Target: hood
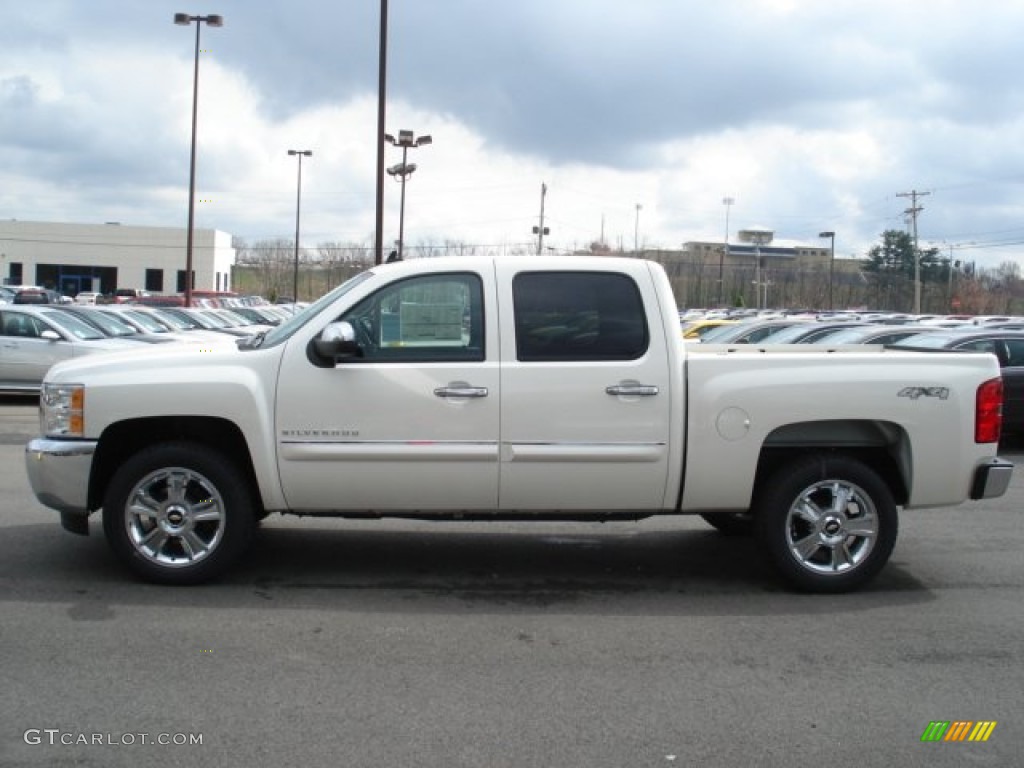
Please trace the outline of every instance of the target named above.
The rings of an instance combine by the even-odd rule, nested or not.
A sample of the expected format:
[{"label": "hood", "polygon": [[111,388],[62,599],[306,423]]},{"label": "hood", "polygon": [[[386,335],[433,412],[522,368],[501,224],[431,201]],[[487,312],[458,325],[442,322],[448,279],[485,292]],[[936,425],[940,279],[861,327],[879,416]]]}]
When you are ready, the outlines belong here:
[{"label": "hood", "polygon": [[89,379],[115,377],[126,379],[147,380],[173,377],[180,371],[234,364],[242,353],[235,344],[214,343],[202,344],[173,343],[169,344],[150,344],[114,339],[95,343],[102,346],[101,354],[88,354],[59,362],[50,368],[44,382],[87,383]]}]

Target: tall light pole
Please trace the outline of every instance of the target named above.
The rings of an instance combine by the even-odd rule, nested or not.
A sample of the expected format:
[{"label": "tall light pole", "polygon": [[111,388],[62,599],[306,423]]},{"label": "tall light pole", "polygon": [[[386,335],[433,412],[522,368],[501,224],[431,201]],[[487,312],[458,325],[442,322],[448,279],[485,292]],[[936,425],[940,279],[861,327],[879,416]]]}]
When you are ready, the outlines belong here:
[{"label": "tall light pole", "polygon": [[634,254],[639,255],[638,241],[639,219],[639,214],[642,209],[642,205],[638,202],[635,207],[636,209],[635,223],[634,240]]},{"label": "tall light pole", "polygon": [[389,134],[385,134],[384,139],[389,143],[402,148],[402,162],[387,169],[387,173],[401,183],[400,224],[398,252],[398,258],[403,259],[404,243],[404,227],[405,187],[406,180],[416,169],[417,165],[407,163],[407,152],[409,148],[432,144],[432,136],[424,135],[415,138],[412,130],[400,130],[398,139]]},{"label": "tall light pole", "polygon": [[293,302],[297,304],[298,300],[298,279],[299,257],[300,219],[301,199],[302,157],[312,157],[312,150],[299,150],[289,149],[286,153],[290,156],[297,156],[298,160],[297,192],[296,199],[296,219],[295,238],[294,259],[293,282]]},{"label": "tall light pole", "polygon": [[755,249],[755,302],[758,309],[762,308],[761,291],[764,285],[764,304],[767,305],[767,281],[762,281],[761,256],[761,247],[769,245],[773,241],[774,231],[758,228],[739,230],[738,237],[743,242],[753,244]]},{"label": "tall light pole", "polygon": [[735,202],[734,198],[730,197],[724,197],[722,203],[726,206],[725,227],[725,235],[722,253],[720,254],[719,275],[718,282],[719,286],[718,297],[718,307],[724,306],[724,260],[728,256],[729,248],[729,216],[731,207]]},{"label": "tall light pole", "polygon": [[835,231],[825,231],[819,233],[819,238],[830,238],[830,244],[829,278],[828,291],[828,306],[829,310],[834,310],[833,299],[834,260],[835,250]]},{"label": "tall light pole", "polygon": [[192,115],[188,217],[186,249],[185,290],[184,302],[186,307],[190,307],[192,303],[193,280],[192,276],[193,272],[194,211],[195,195],[196,155],[198,88],[200,32],[203,23],[213,27],[223,27],[223,17],[219,15],[193,16],[186,13],[175,13],[173,22],[178,25],[189,26],[192,22],[196,22],[196,35],[194,65],[193,100]]},{"label": "tall light pole", "polygon": [[546,184],[542,182],[541,189],[541,199],[540,206],[539,225],[532,228],[532,233],[538,236],[536,252],[538,256],[542,254],[543,250],[543,240],[544,236],[550,233],[549,227],[544,226],[545,210],[545,201],[547,189]]},{"label": "tall light pole", "polygon": [[381,264],[383,260],[383,196],[385,161],[385,149],[386,83],[388,12],[388,0],[380,0],[379,48],[377,125],[375,143],[377,152],[376,159],[375,239],[375,251],[374,258],[375,264]]}]

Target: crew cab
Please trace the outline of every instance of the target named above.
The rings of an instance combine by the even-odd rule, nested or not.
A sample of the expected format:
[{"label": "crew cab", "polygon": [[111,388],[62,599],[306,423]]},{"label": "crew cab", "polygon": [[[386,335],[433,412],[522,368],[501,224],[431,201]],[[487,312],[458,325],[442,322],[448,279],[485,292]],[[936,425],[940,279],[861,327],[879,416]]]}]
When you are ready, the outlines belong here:
[{"label": "crew cab", "polygon": [[896,541],[899,509],[942,506],[1002,495],[1013,467],[997,455],[1003,392],[998,365],[993,355],[706,345],[684,344],[670,281],[660,266],[644,260],[596,257],[426,258],[385,264],[360,273],[278,327],[234,343],[209,346],[166,345],[60,363],[48,372],[41,395],[41,435],[26,446],[27,473],[38,500],[57,511],[66,530],[87,534],[89,514],[102,510],[102,528],[115,554],[140,577],[161,583],[191,584],[217,577],[242,555],[259,521],[269,514],[488,520],[601,520],[698,513],[725,533],[754,533],[783,578],[800,590],[837,593],[861,586],[883,569]]}]

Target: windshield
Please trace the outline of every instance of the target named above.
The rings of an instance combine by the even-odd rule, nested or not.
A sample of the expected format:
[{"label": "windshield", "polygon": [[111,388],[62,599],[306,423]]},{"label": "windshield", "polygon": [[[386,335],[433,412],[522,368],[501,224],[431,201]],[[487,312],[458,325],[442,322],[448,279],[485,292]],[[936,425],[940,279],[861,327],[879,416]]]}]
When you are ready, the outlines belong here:
[{"label": "windshield", "polygon": [[167,328],[154,318],[150,316],[145,312],[133,311],[128,311],[125,313],[148,331],[154,333],[164,333],[169,332]]},{"label": "windshield", "polygon": [[[702,334],[700,338],[703,343],[715,343],[717,339],[726,338],[730,338],[741,330],[737,325],[722,325],[712,327],[706,332]],[[742,330],[746,329],[745,325]]]},{"label": "windshield", "polygon": [[197,310],[198,315],[209,323],[210,327],[217,328],[224,328],[233,327],[227,321],[212,310]]},{"label": "windshield", "polygon": [[76,338],[82,340],[96,340],[104,338],[104,334],[84,321],[68,313],[62,312],[58,310],[52,310],[42,313],[47,319]]},{"label": "windshield", "polygon": [[334,301],[374,275],[371,269],[354,276],[304,309],[296,310],[295,314],[277,326],[268,331],[262,336],[256,337],[263,340],[261,346],[272,346],[284,342],[305,325],[308,320]]},{"label": "windshield", "polygon": [[807,333],[810,326],[801,324],[784,328],[761,339],[760,343],[766,344],[789,343],[802,336]]},{"label": "windshield", "polygon": [[161,311],[161,317],[166,316],[168,322],[178,327],[190,330],[202,329],[209,330],[214,329],[218,327],[214,323],[204,316],[198,308],[193,307],[191,308],[166,308]]},{"label": "windshield", "polygon": [[161,309],[153,309],[152,312],[158,319],[175,329],[180,330],[193,330],[203,327],[194,321],[181,315],[176,311]]},{"label": "windshield", "polygon": [[870,329],[866,330],[858,328],[856,329],[846,329],[832,333],[818,339],[819,342],[831,344],[855,344],[862,343],[865,336],[874,333],[874,329]]},{"label": "windshield", "polygon": [[252,324],[252,321],[245,318],[226,308],[221,308],[216,311],[216,315],[233,327],[244,327]]},{"label": "windshield", "polygon": [[111,315],[100,312],[93,312],[91,311],[86,314],[68,313],[89,323],[98,327],[102,330],[109,336],[115,337],[132,336],[138,335],[138,331],[129,324]]},{"label": "windshield", "polygon": [[935,348],[942,348],[957,337],[955,334],[925,332],[904,338],[895,343],[896,346]]}]

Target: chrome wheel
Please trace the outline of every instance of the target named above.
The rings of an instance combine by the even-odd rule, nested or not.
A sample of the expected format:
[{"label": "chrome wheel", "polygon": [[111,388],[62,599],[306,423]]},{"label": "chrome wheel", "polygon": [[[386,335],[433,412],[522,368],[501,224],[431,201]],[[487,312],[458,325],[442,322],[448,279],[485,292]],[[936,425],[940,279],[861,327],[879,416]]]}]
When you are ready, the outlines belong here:
[{"label": "chrome wheel", "polygon": [[130,491],[125,508],[124,520],[130,542],[137,552],[146,559],[165,567],[187,566],[194,564],[210,555],[218,546],[223,536],[225,513],[225,504],[218,490],[210,480],[196,471],[181,467],[169,467],[154,471],[142,478]]},{"label": "chrome wheel", "polygon": [[855,484],[840,480],[825,480],[811,485],[802,492],[789,509],[786,520],[786,539],[790,554],[805,568],[816,573],[836,574],[851,570],[868,558],[879,536],[880,524],[875,506],[868,494]]},{"label": "chrome wheel", "polygon": [[756,497],[754,524],[768,556],[781,575],[795,588],[809,592],[832,593],[849,591],[868,583],[881,571],[892,553],[898,533],[898,508],[891,489],[875,469],[857,458],[840,454],[825,455],[805,454],[784,463],[764,479]]},{"label": "chrome wheel", "polygon": [[217,449],[197,442],[181,440],[158,443],[140,450],[122,463],[110,480],[103,501],[103,527],[108,543],[121,561],[142,578],[157,583],[178,585],[203,583],[219,576],[239,557],[251,541],[257,517],[264,511],[254,501],[252,480],[247,475],[244,465]]}]

